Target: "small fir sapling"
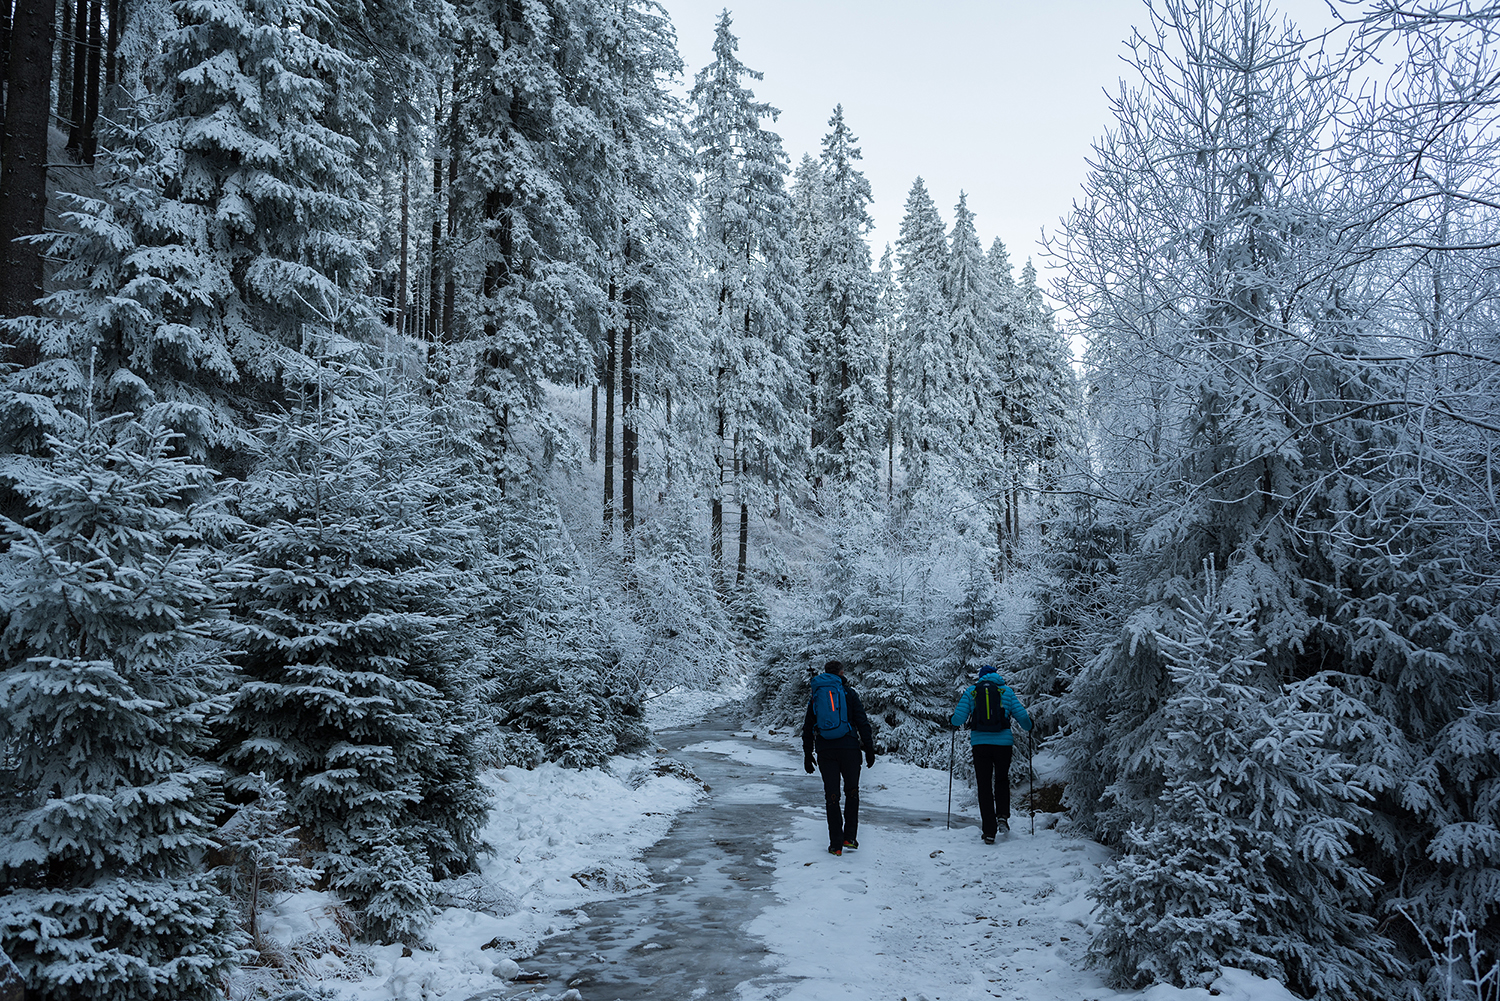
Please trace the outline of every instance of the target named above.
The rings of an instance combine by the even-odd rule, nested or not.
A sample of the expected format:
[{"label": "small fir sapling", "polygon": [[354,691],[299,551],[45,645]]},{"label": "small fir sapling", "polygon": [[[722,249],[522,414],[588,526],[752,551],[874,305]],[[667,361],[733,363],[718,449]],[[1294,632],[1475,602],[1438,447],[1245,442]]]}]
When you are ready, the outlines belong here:
[{"label": "small fir sapling", "polygon": [[258,918],[261,911],[275,906],[279,897],[308,888],[321,876],[320,872],[307,866],[302,858],[303,850],[296,836],[298,829],[287,822],[288,799],[281,782],[269,780],[263,771],[245,776],[240,785],[242,791],[254,797],[237,807],[215,837],[220,853],[229,860],[220,868],[220,874],[231,896],[241,907],[241,923],[249,935],[253,947],[261,948],[261,939]]},{"label": "small fir sapling", "polygon": [[466,696],[453,659],[461,652],[449,636],[459,617],[449,594],[456,578],[452,562],[467,533],[444,520],[453,511],[440,500],[446,469],[429,416],[412,397],[383,391],[376,375],[358,365],[359,350],[335,338],[329,352],[339,355],[315,374],[299,411],[263,422],[261,465],[244,489],[241,506],[247,522],[232,625],[241,683],[220,726],[223,759],[245,775],[261,772],[286,784],[289,813],[328,884],[358,910],[366,936],[413,940],[432,913],[433,881],[473,869],[485,804],[464,730]]},{"label": "small fir sapling", "polygon": [[11,956],[36,999],[160,1000],[216,998],[224,974],[239,960],[242,941],[225,901],[200,868],[222,806],[220,771],[203,758],[211,743],[204,721],[220,709],[226,666],[211,633],[217,609],[216,566],[190,526],[190,504],[210,486],[210,472],[176,455],[173,437],[122,418],[98,422],[65,414],[71,435],[49,439],[47,453],[37,458],[6,457],[0,475],[29,510],[20,520],[3,521],[0,656],[0,744],[6,751],[0,786],[0,947]]},{"label": "small fir sapling", "polygon": [[[541,497],[503,504],[502,572],[496,575],[491,614],[496,639],[488,695],[500,727],[515,734],[502,743],[516,750],[539,746],[544,757],[572,768],[593,767],[644,742],[640,686],[620,669],[617,641],[607,607],[563,537],[556,510]],[[520,737],[528,733],[536,745]]]},{"label": "small fir sapling", "polygon": [[1165,741],[1146,749],[1136,767],[1156,773],[1161,784],[1154,812],[1126,831],[1124,855],[1102,867],[1093,895],[1103,929],[1090,952],[1118,983],[1139,987],[1158,980],[1181,986],[1207,986],[1225,966],[1284,981],[1312,997],[1351,1001],[1377,993],[1383,977],[1398,969],[1389,942],[1362,911],[1376,881],[1353,860],[1350,841],[1357,833],[1370,795],[1353,780],[1354,770],[1325,745],[1331,720],[1318,705],[1326,700],[1327,684],[1313,679],[1279,692],[1262,687],[1264,659],[1250,619],[1220,603],[1210,571],[1208,596],[1185,599],[1170,628],[1154,637],[1168,664],[1173,688],[1157,720]]}]

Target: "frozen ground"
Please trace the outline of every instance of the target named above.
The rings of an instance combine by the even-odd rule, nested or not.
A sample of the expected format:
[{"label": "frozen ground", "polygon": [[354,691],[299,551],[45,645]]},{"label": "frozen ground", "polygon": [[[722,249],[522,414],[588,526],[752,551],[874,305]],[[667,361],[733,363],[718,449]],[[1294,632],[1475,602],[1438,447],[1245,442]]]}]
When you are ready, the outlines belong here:
[{"label": "frozen ground", "polygon": [[[1142,992],[1114,992],[1081,962],[1091,930],[1087,887],[1104,849],[1053,830],[1053,818],[1040,816],[1032,836],[1024,816],[1013,817],[1015,832],[992,847],[981,844],[968,790],[955,789],[953,829],[944,829],[948,775],[884,760],[864,773],[860,849],[836,858],[825,853],[820,781],[802,772],[800,748],[789,733],[741,731],[723,696],[670,692],[649,707],[661,750],[653,755],[617,760],[606,773],[508,769],[486,776],[497,797],[488,834],[498,851],[483,873],[495,916],[459,906],[446,910],[431,936],[431,948],[403,956],[399,945],[306,964],[341,999],[420,1001],[731,999],[735,1001],[955,1001],[959,999],[1193,1001],[1293,1001],[1281,986],[1231,971],[1209,991],[1158,987]],[[316,911],[320,900],[308,894],[283,909],[288,926]],[[711,792],[661,766],[670,759],[689,765]],[[519,970],[547,975],[546,983],[521,984],[506,979]]]}]

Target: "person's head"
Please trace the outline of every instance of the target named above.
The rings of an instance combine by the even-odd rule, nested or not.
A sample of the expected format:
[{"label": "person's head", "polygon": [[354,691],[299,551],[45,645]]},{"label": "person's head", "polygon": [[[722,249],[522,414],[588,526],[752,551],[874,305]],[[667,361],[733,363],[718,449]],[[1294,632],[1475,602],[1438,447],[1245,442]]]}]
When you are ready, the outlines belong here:
[{"label": "person's head", "polygon": [[824,672],[843,677],[844,669],[840,661],[836,660],[828,660],[824,666]]}]

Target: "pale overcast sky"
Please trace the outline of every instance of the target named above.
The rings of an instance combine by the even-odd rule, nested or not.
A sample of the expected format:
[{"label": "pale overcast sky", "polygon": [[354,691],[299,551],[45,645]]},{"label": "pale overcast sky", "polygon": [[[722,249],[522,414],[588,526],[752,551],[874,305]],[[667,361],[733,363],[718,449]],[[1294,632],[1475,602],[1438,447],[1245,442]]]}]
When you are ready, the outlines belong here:
[{"label": "pale overcast sky", "polygon": [[[985,247],[996,235],[1006,243],[1017,272],[1028,257],[1040,258],[1036,242],[1043,226],[1052,231],[1071,205],[1085,174],[1090,141],[1108,126],[1107,90],[1113,93],[1127,68],[1120,60],[1132,23],[1145,22],[1143,0],[930,0],[922,4],[903,0],[661,0],[676,26],[687,79],[710,60],[717,14],[728,5],[744,64],[765,74],[754,91],[782,111],[777,127],[794,168],[805,151],[818,156],[833,106],[840,103],[864,153],[863,169],[874,191],[872,242],[876,256],[897,237],[906,196],[915,177],[921,175],[949,224],[961,189],[965,190]],[[1310,35],[1331,23],[1324,0],[1282,0],[1278,5]]]}]

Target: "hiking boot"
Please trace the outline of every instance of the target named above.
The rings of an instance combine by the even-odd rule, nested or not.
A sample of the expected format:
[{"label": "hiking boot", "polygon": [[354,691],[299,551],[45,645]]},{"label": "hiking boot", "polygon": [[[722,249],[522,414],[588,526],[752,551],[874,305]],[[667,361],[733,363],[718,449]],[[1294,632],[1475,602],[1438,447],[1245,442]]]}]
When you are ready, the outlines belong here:
[{"label": "hiking boot", "polygon": [[995,842],[995,836],[989,835],[984,835],[982,838],[982,842],[988,845],[993,845]]},{"label": "hiking boot", "polygon": [[846,839],[843,843],[843,849],[856,850],[860,847],[856,839]]},{"label": "hiking boot", "polygon": [[829,854],[840,856],[844,853],[841,845],[830,845],[828,849]]},{"label": "hiking boot", "polygon": [[1002,819],[998,821],[998,833],[1006,834],[1010,833],[1010,826],[1007,820]]}]

